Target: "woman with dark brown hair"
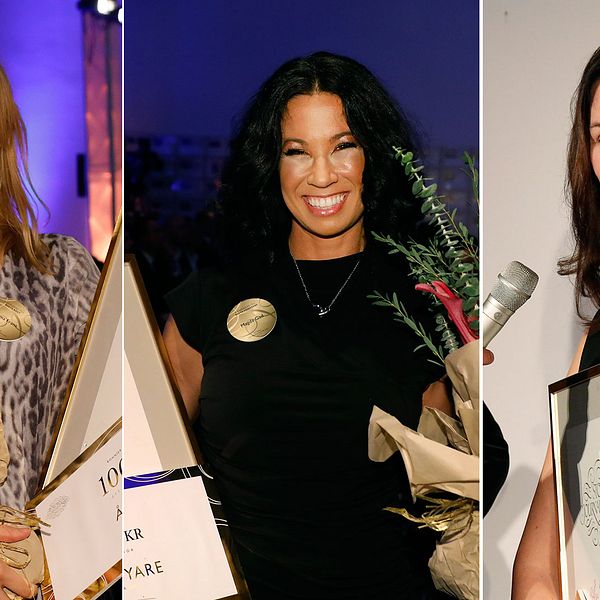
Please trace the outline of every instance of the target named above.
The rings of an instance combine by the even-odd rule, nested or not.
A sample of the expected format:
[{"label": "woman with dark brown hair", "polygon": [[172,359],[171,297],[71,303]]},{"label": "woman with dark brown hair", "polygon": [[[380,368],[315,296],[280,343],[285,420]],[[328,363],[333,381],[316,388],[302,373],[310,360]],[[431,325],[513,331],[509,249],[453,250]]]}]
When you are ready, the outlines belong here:
[{"label": "woman with dark brown hair", "polygon": [[[577,310],[588,327],[580,343],[568,375],[600,363],[600,310],[591,320],[583,318],[581,304],[582,298],[589,298],[596,307],[600,307],[600,48],[598,48],[586,66],[576,93],[573,108],[573,121],[568,152],[567,186],[570,194],[575,248],[573,254],[559,262],[559,274],[564,275],[575,274]],[[513,599],[561,599],[557,505],[556,501],[552,451],[549,447],[515,561],[513,573]]]},{"label": "woman with dark brown hair", "polygon": [[[4,430],[0,440],[0,505],[21,510],[35,492],[58,412],[64,397],[98,279],[98,271],[92,259],[83,247],[73,239],[65,236],[39,234],[33,202],[42,204],[32,186],[27,167],[27,143],[25,127],[5,72],[0,66],[0,415]],[[0,600],[7,600],[4,587],[26,598],[36,592],[19,572],[0,560]],[[17,542],[29,536],[29,529],[23,530],[0,524],[0,542]]]}]

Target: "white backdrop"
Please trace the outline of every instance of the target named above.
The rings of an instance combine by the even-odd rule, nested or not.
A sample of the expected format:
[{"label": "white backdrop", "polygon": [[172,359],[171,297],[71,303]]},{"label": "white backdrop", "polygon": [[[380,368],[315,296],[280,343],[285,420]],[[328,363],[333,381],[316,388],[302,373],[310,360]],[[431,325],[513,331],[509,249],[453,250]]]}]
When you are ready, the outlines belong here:
[{"label": "white backdrop", "polygon": [[600,41],[600,3],[596,0],[483,0],[483,146],[482,165],[484,220],[483,227],[483,290],[487,295],[499,272],[510,260],[519,260],[540,274],[540,283],[531,300],[524,305],[489,348],[496,354],[496,363],[484,369],[484,397],[501,426],[510,446],[511,466],[508,480],[484,523],[484,596],[486,600],[509,599],[512,564],[539,474],[549,436],[547,385],[565,376],[582,331],[575,313],[572,283],[556,274],[556,261],[571,249],[567,206],[563,194],[567,140],[570,124],[570,102],[583,68]]}]

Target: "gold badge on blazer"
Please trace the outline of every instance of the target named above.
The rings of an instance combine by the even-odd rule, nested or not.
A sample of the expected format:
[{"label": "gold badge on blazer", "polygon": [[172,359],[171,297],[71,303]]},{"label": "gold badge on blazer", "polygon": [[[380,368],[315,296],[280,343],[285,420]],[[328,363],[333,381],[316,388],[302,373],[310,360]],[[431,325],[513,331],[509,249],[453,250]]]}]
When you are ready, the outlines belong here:
[{"label": "gold badge on blazer", "polygon": [[251,298],[236,304],[230,312],[227,319],[227,327],[231,335],[239,341],[248,342],[258,341],[269,335],[275,326],[277,319],[277,314],[273,305],[267,300],[259,298]]},{"label": "gold badge on blazer", "polygon": [[28,310],[23,304],[16,300],[0,297],[0,341],[14,341],[19,339],[26,335],[31,327],[31,316]]}]

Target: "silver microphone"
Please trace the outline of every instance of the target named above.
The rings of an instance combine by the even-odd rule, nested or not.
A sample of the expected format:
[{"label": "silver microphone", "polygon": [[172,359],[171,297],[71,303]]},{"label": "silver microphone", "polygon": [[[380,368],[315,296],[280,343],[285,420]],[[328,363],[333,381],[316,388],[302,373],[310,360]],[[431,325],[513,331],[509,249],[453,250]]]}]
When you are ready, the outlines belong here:
[{"label": "silver microphone", "polygon": [[501,272],[495,285],[485,301],[481,312],[480,321],[484,349],[488,345],[518,308],[522,306],[531,296],[539,280],[538,275],[532,270],[518,261],[512,261]]}]

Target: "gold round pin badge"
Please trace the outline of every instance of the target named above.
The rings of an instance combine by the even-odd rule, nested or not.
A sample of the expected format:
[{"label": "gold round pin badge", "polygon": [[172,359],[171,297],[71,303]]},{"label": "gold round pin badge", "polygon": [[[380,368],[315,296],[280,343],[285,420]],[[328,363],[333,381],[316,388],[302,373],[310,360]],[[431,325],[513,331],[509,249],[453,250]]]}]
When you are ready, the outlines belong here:
[{"label": "gold round pin badge", "polygon": [[31,315],[25,306],[19,301],[7,298],[0,297],[0,340],[5,341],[14,341],[20,339],[28,333],[31,327]]},{"label": "gold round pin badge", "polygon": [[236,304],[230,312],[227,319],[227,327],[231,335],[239,341],[248,342],[258,341],[269,335],[275,326],[277,319],[277,314],[275,308],[269,301],[259,298],[251,298]]}]

